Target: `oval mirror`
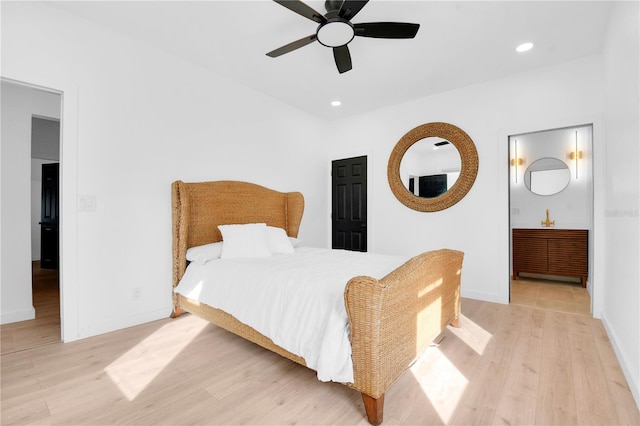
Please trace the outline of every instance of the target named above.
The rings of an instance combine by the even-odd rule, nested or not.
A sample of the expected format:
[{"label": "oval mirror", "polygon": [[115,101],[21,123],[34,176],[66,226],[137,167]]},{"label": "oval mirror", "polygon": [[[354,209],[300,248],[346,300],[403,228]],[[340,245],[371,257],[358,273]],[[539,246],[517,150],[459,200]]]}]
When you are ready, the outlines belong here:
[{"label": "oval mirror", "polygon": [[534,161],[526,170],[524,174],[524,182],[526,187],[533,193],[539,195],[553,195],[559,193],[567,187],[571,178],[570,170],[565,162],[556,158],[546,157]]},{"label": "oval mirror", "polygon": [[404,186],[410,193],[423,198],[431,198],[439,196],[451,188],[457,180],[461,170],[461,161],[459,153],[454,145],[445,139],[433,137],[428,137],[417,141],[404,153],[400,165],[400,176]]},{"label": "oval mirror", "polygon": [[[388,179],[391,190],[398,200],[406,206],[417,211],[430,212],[442,210],[454,205],[466,195],[474,183],[478,169],[478,155],[474,144],[470,137],[458,127],[448,123],[435,122],[421,125],[409,131],[398,141],[391,154],[388,165]],[[439,164],[439,173],[433,173],[410,165],[417,158],[427,156],[419,153],[430,150],[433,155],[433,144],[447,141],[451,146],[450,154],[456,151],[459,162],[459,172],[455,171],[457,163],[452,163],[451,167],[445,163]],[[447,177],[447,189],[427,196],[420,196],[419,177],[451,173],[452,177]],[[416,168],[413,187],[410,178],[410,167]],[[416,189],[416,175],[418,179],[418,188]],[[411,148],[415,147],[416,155]],[[433,156],[434,161],[439,157]],[[405,165],[405,153],[407,157]]]}]

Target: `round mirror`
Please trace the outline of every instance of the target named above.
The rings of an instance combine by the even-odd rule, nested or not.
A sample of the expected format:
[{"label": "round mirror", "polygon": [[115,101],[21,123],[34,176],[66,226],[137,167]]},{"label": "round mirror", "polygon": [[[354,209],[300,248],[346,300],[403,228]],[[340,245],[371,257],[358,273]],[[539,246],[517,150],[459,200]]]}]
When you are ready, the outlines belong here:
[{"label": "round mirror", "polygon": [[[417,211],[430,212],[442,210],[454,205],[466,195],[474,183],[478,169],[478,156],[474,143],[466,133],[456,126],[447,123],[435,122],[421,125],[411,130],[400,139],[391,153],[388,165],[388,180],[392,191],[398,200],[406,206]],[[419,180],[420,176],[429,176],[447,174],[446,190],[441,190],[445,185],[440,183],[441,191],[438,194],[436,190],[429,195],[420,196]],[[449,142],[440,146],[453,145],[448,148],[450,157],[455,158],[454,151],[460,163],[454,162],[448,163],[444,156],[433,155],[433,145],[443,142]],[[413,165],[420,158],[430,163],[435,162],[439,158],[444,161],[438,164],[436,169]],[[411,185],[411,173],[415,179]]]},{"label": "round mirror", "polygon": [[570,181],[571,177],[570,171],[566,163],[556,158],[552,158],[548,157],[539,159],[533,162],[526,170],[524,174],[524,178],[525,186],[533,193],[539,195],[551,195],[559,193],[567,187]]},{"label": "round mirror", "polygon": [[428,137],[417,141],[404,153],[400,165],[400,176],[404,186],[410,193],[423,198],[432,198],[443,194],[453,186],[457,180],[460,173],[461,165],[460,156],[455,146],[444,138]]}]

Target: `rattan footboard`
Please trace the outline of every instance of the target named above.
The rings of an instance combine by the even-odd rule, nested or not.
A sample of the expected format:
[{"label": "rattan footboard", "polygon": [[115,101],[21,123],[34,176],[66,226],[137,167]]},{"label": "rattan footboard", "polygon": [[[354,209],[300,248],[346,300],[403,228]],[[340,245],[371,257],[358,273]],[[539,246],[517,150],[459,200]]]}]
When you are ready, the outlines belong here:
[{"label": "rattan footboard", "polygon": [[355,277],[348,282],[345,292],[345,303],[350,323],[354,381],[353,387],[375,399],[382,397],[389,386],[401,375],[441,332],[450,323],[457,324],[460,314],[460,281],[463,253],[455,250],[444,249],[424,253],[413,258],[380,280],[367,277]]}]

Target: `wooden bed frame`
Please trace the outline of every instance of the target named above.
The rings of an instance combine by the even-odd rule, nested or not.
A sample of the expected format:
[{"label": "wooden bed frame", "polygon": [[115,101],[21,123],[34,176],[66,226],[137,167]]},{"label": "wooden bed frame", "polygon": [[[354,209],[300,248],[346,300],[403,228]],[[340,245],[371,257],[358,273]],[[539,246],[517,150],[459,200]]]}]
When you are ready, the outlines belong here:
[{"label": "wooden bed frame", "polygon": [[[344,295],[346,309],[350,323],[354,382],[347,385],[361,392],[367,417],[371,424],[378,425],[383,421],[384,392],[418,357],[448,324],[458,326],[460,311],[460,282],[463,253],[455,250],[444,249],[423,253],[411,259],[380,280],[365,276],[354,277],[347,282]],[[223,240],[216,225],[228,224],[263,223],[285,229],[289,237],[297,237],[304,208],[304,198],[300,192],[283,193],[250,183],[235,181],[223,181],[192,183],[177,181],[172,183],[173,228],[173,287],[178,284],[187,267],[186,254],[187,248]],[[177,317],[184,311],[190,312],[289,359],[306,366],[304,359],[276,345],[267,337],[222,311],[173,293],[174,309],[172,317]]]}]

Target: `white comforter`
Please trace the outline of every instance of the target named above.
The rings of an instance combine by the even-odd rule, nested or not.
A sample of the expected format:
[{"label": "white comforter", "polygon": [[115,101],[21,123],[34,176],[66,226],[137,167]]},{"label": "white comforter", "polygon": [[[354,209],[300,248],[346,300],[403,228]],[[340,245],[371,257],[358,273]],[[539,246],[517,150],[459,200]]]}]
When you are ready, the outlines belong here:
[{"label": "white comforter", "polygon": [[354,276],[363,275],[381,278],[403,263],[407,258],[348,251],[302,247],[296,249],[295,253],[256,259],[218,259],[209,261],[204,264],[191,263],[175,291],[180,294],[224,311],[268,337],[276,344],[291,352],[304,358],[308,367],[315,369],[319,380],[353,383],[353,375],[348,320],[344,303],[344,291],[347,281]]}]

